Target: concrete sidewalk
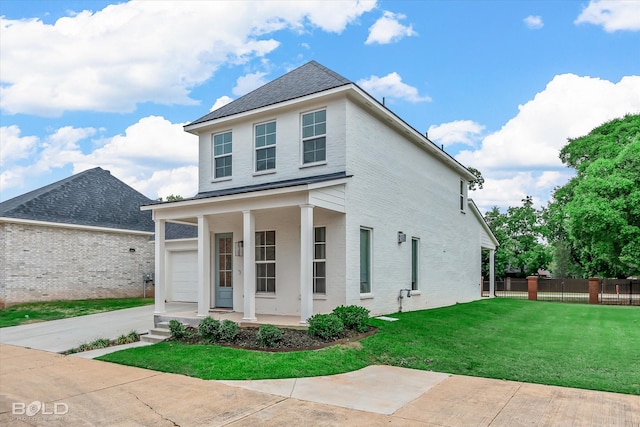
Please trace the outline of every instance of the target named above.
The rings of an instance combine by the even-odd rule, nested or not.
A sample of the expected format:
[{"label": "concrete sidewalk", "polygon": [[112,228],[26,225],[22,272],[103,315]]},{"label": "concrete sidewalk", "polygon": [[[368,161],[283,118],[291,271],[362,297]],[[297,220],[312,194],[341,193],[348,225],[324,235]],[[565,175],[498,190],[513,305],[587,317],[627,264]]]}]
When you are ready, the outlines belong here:
[{"label": "concrete sidewalk", "polygon": [[[139,333],[144,333],[154,327],[153,320],[154,305],[145,306],[113,311],[96,314],[4,328],[0,328],[0,343],[8,344],[59,353],[75,347],[85,342],[90,342],[98,338],[114,339],[133,330]],[[196,309],[196,305],[188,303],[167,303],[166,307],[167,313],[184,312]]]},{"label": "concrete sidewalk", "polygon": [[205,381],[180,375],[164,373],[0,344],[0,425],[95,426],[129,425],[180,426],[411,426],[569,426],[640,425],[640,397],[635,396],[443,374],[384,366],[371,366],[358,371],[334,376],[298,379],[238,382]]}]

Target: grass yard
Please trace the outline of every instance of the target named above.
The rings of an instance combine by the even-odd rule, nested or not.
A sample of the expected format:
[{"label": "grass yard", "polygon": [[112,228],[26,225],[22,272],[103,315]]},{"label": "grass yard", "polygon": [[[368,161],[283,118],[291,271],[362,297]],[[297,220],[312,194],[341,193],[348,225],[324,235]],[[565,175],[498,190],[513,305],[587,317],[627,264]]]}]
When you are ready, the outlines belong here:
[{"label": "grass yard", "polygon": [[622,307],[536,302],[502,299],[490,299],[431,310],[392,314],[400,321],[388,322],[372,319],[371,323],[379,328],[376,334],[361,341],[361,346],[338,346],[320,350],[285,353],[258,352],[227,348],[214,345],[188,345],[171,342],[121,351],[103,356],[98,359],[166,372],[173,372],[206,379],[255,379],[300,377],[335,374],[355,370],[371,364],[382,364],[440,372],[607,391],[640,395],[640,309],[636,307]]},{"label": "grass yard", "polygon": [[98,313],[115,310],[153,304],[154,298],[118,298],[116,299],[100,299],[57,301],[25,303],[16,305],[0,310],[0,327],[16,326],[22,324],[53,320]]}]

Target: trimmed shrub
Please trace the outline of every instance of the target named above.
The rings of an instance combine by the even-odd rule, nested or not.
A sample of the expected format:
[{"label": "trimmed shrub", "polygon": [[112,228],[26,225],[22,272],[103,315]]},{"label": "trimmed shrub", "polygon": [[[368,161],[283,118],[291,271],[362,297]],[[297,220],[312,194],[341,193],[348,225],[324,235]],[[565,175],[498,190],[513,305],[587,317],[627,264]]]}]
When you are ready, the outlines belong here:
[{"label": "trimmed shrub", "polygon": [[308,332],[310,335],[318,337],[325,340],[330,340],[338,337],[344,331],[344,325],[341,319],[337,316],[333,314],[316,314],[308,319]]},{"label": "trimmed shrub", "polygon": [[239,332],[238,324],[228,319],[225,319],[220,323],[218,337],[219,341],[233,341]]},{"label": "trimmed shrub", "polygon": [[206,317],[198,324],[198,331],[200,338],[206,341],[214,342],[218,340],[219,333],[220,327],[220,321],[210,317]]},{"label": "trimmed shrub", "polygon": [[365,332],[368,330],[369,310],[363,307],[353,305],[348,306],[338,306],[333,310],[333,314],[337,316],[342,320],[345,329],[354,330],[360,332]]},{"label": "trimmed shrub", "polygon": [[179,340],[185,337],[186,333],[185,326],[179,321],[175,319],[171,319],[169,322],[169,328],[171,333],[171,337],[177,340]]},{"label": "trimmed shrub", "polygon": [[264,324],[259,327],[257,334],[257,342],[259,346],[271,347],[275,347],[282,338],[282,331],[274,325]]}]

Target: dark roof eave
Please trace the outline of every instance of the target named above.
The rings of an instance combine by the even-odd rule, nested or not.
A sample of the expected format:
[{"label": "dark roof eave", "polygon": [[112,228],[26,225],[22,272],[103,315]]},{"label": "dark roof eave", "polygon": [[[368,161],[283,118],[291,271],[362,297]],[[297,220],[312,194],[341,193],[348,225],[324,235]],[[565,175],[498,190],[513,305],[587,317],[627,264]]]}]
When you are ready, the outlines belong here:
[{"label": "dark roof eave", "polygon": [[205,199],[251,193],[269,190],[279,189],[325,182],[353,177],[345,172],[341,172],[302,178],[298,178],[280,181],[231,188],[211,191],[199,193],[193,197],[177,201],[158,203],[153,203],[142,206],[156,206],[160,204],[178,204]]}]

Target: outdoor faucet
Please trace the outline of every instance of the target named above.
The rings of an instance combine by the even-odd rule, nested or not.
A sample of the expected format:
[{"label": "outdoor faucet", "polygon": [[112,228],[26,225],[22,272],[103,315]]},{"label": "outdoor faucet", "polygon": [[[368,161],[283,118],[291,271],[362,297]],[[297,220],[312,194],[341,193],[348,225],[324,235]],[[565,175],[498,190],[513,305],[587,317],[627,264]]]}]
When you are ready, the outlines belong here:
[{"label": "outdoor faucet", "polygon": [[406,297],[409,298],[411,297],[411,289],[401,289],[399,293],[399,297],[400,299],[404,298],[403,293],[404,292],[406,291]]},{"label": "outdoor faucet", "polygon": [[399,292],[398,300],[399,302],[399,311],[402,312],[402,299],[404,298],[403,293],[404,292],[406,291],[406,295],[408,299],[409,298],[411,297],[411,289],[401,289]]}]

